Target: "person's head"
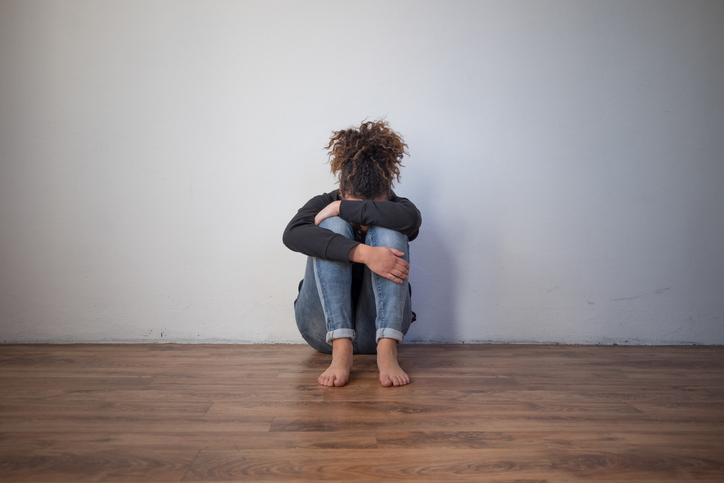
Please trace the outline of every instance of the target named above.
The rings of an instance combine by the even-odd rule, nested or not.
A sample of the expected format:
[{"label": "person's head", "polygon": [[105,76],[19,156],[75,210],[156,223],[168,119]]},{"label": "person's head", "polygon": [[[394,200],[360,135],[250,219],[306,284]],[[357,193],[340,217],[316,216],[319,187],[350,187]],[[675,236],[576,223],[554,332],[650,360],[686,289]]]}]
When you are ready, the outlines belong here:
[{"label": "person's head", "polygon": [[338,177],[341,198],[352,198],[365,200],[388,199],[395,179],[399,181],[401,163],[407,147],[400,135],[391,129],[385,120],[363,122],[359,127],[334,132],[327,147],[332,173]]}]

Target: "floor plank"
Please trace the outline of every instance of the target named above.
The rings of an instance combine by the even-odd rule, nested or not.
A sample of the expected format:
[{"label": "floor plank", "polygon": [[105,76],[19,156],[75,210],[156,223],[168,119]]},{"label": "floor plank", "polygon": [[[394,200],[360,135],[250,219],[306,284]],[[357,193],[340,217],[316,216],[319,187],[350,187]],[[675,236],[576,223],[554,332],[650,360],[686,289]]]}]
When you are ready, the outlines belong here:
[{"label": "floor plank", "polygon": [[184,478],[185,481],[220,481],[239,480],[262,481],[268,479],[307,480],[311,479],[345,481],[376,478],[383,481],[423,481],[431,479],[451,478],[455,481],[478,481],[491,477],[515,479],[542,479],[571,477],[597,479],[607,476],[630,479],[642,477],[658,477],[662,481],[671,478],[712,478],[722,475],[724,464],[709,453],[697,455],[680,455],[675,452],[652,454],[635,451],[622,451],[615,453],[603,451],[570,450],[563,452],[552,450],[517,450],[514,456],[509,450],[488,450],[484,452],[467,449],[442,451],[399,448],[391,459],[387,449],[357,450],[352,454],[342,454],[333,450],[291,450],[281,454],[266,450],[240,451],[201,451]]}]

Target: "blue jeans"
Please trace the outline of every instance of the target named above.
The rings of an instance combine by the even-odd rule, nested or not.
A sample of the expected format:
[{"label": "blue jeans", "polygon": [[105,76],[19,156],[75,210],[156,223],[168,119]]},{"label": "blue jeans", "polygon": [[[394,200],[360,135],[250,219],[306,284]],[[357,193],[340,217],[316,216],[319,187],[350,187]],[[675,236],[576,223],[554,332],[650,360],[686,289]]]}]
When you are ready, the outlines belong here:
[{"label": "blue jeans", "polygon": [[[353,264],[349,262],[338,262],[309,257],[307,263],[304,279],[295,306],[295,315],[298,328],[302,336],[308,344],[320,352],[332,353],[331,340],[338,338],[352,338],[354,353],[374,354],[379,338],[392,338],[401,342],[410,327],[412,315],[408,280],[398,284],[373,272],[365,266],[361,287],[354,314],[352,295]],[[364,243],[370,246],[396,248],[405,254],[403,258],[409,263],[409,248],[407,236],[395,231],[377,226],[369,226]],[[354,228],[348,223],[337,216],[324,219],[320,226],[354,240]]]}]

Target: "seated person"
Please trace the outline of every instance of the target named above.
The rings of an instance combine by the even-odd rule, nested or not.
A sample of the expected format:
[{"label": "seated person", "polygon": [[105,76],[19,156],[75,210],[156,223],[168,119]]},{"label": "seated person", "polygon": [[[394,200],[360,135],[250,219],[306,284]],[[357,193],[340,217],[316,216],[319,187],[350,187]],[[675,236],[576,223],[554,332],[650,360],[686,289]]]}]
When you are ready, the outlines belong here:
[{"label": "seated person", "polygon": [[413,203],[392,192],[393,179],[399,180],[401,162],[407,146],[399,134],[390,129],[386,121],[362,122],[360,127],[334,132],[328,146],[331,170],[338,177],[339,189],[313,198],[302,207],[286,227],[282,240],[287,247],[308,256],[305,273],[295,305],[296,322],[302,336],[309,345],[319,351],[332,354],[331,366],[317,379],[324,386],[342,386],[348,382],[354,353],[377,354],[380,381],[383,386],[402,386],[410,383],[410,379],[397,362],[397,345],[408,331],[412,318],[409,282],[409,242],[417,237],[422,217]]}]

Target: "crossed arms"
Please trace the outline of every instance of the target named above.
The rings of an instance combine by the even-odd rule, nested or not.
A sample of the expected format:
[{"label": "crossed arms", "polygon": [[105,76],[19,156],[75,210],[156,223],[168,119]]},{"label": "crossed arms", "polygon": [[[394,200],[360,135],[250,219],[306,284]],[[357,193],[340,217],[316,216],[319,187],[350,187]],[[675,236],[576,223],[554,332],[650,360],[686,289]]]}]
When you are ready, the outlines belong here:
[{"label": "crossed arms", "polygon": [[397,283],[401,283],[409,275],[409,265],[401,258],[404,254],[396,249],[384,247],[370,247],[318,226],[323,219],[332,216],[339,216],[347,222],[363,226],[376,225],[406,234],[411,242],[417,237],[421,223],[421,216],[414,204],[405,198],[398,197],[393,193],[389,201],[361,201],[341,200],[336,191],[314,197],[303,206],[289,223],[284,231],[283,242],[289,249],[311,256],[334,261],[351,261],[365,264],[374,272]]}]

